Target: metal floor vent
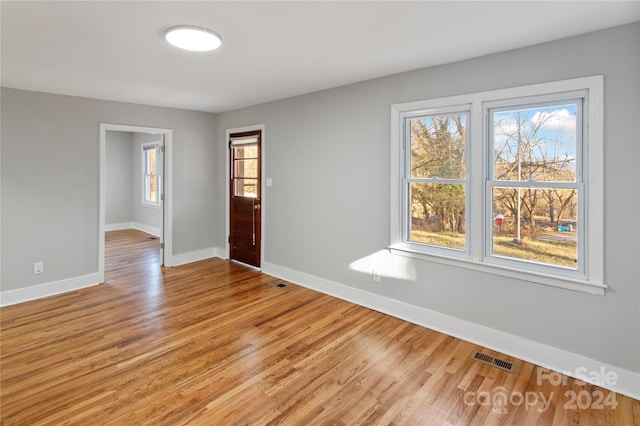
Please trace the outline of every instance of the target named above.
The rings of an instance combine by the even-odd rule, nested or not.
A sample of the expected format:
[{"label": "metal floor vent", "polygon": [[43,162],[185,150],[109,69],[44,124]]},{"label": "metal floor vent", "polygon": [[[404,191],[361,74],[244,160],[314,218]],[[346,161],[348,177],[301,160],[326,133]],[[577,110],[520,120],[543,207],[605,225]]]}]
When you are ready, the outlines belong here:
[{"label": "metal floor vent", "polygon": [[283,288],[287,286],[286,284],[278,280],[274,280],[267,283],[270,285],[276,287]]},{"label": "metal floor vent", "polygon": [[472,357],[473,359],[481,362],[501,369],[510,372],[515,372],[515,364],[511,362],[501,359],[492,357],[492,356],[476,351]]}]

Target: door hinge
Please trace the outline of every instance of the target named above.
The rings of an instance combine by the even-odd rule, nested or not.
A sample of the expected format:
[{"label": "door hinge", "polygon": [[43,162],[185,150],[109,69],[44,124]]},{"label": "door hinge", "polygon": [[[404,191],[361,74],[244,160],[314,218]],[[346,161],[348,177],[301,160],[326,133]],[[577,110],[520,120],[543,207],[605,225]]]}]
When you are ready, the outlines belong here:
[{"label": "door hinge", "polygon": [[163,154],[165,151],[165,146],[163,145],[160,146],[160,150]]},{"label": "door hinge", "polygon": [[160,248],[163,249],[165,248],[165,243],[164,242],[160,244]]},{"label": "door hinge", "polygon": [[231,243],[231,238],[232,237],[228,236],[228,243]]},{"label": "door hinge", "polygon": [[160,200],[163,201],[164,201],[164,194],[161,194],[160,196]]}]

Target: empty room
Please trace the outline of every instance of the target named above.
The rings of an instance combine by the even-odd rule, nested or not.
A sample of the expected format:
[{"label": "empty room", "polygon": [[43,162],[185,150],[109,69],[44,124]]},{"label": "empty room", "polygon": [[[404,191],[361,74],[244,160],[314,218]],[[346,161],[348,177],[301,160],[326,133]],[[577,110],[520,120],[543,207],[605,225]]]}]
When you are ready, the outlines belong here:
[{"label": "empty room", "polygon": [[640,2],[627,1],[1,1],[0,168],[0,422],[4,425],[563,425],[640,424]]}]

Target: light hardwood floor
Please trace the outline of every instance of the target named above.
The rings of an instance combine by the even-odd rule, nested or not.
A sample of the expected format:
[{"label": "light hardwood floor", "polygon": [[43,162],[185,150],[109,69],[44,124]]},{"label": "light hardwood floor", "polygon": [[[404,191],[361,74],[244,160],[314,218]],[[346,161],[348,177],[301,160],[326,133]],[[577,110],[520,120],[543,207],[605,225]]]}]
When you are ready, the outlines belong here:
[{"label": "light hardwood floor", "polygon": [[567,384],[553,386],[549,380],[539,380],[537,366],[507,357],[517,365],[513,374],[470,359],[476,349],[493,356],[504,356],[455,338],[289,283],[283,288],[273,286],[274,278],[228,261],[213,259],[173,268],[158,268],[158,242],[137,231],[115,231],[107,234],[106,284],[1,309],[1,420],[3,425],[188,425],[278,424],[282,425],[343,424],[467,425],[588,424],[640,425],[640,402],[566,377]]}]

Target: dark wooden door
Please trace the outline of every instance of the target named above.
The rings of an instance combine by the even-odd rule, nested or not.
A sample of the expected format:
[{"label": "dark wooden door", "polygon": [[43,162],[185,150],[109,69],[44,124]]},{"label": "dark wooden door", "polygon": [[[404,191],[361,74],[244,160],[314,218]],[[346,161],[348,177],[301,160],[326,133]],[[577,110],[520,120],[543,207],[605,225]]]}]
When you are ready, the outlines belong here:
[{"label": "dark wooden door", "polygon": [[229,143],[231,164],[230,187],[230,258],[260,268],[261,227],[261,130],[231,134]]}]

